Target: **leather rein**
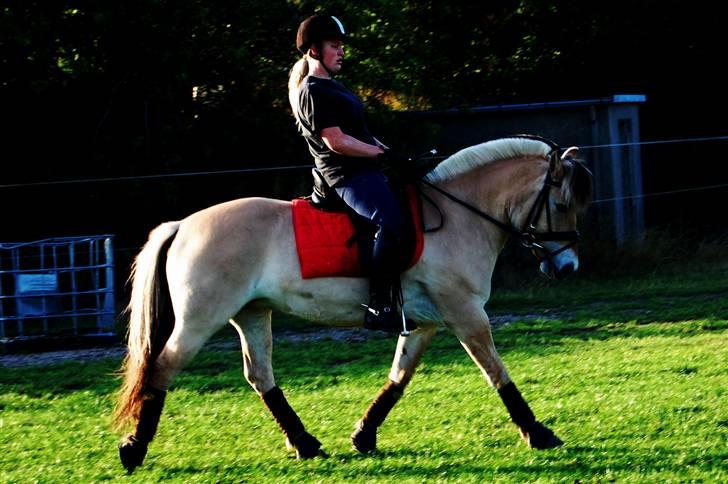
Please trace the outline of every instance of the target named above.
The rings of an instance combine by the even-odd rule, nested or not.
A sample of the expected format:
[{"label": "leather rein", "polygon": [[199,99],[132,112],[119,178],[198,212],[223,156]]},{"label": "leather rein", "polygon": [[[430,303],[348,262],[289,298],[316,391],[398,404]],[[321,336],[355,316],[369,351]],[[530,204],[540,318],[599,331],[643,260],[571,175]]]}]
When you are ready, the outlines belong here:
[{"label": "leather rein", "polygon": [[[550,204],[550,197],[551,187],[562,187],[562,180],[554,180],[551,175],[551,171],[557,159],[559,148],[552,146],[553,150],[550,155],[550,165],[542,187],[527,216],[524,228],[520,230],[499,220],[469,203],[458,198],[452,194],[423,179],[419,181],[452,201],[465,208],[479,217],[488,221],[517,238],[522,246],[533,251],[537,250],[543,253],[545,257],[536,256],[541,261],[552,258],[565,251],[577,244],[580,238],[579,230],[567,231],[553,231],[552,226]],[[540,218],[545,211],[548,226],[546,232],[538,232],[536,226]],[[549,250],[543,243],[550,241],[570,242],[554,251]]]}]

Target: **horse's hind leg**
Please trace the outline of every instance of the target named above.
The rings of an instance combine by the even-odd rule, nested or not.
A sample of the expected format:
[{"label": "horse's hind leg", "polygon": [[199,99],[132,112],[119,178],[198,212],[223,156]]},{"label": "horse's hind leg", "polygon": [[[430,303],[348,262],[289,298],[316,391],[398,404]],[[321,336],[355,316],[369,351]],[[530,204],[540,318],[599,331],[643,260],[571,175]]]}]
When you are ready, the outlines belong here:
[{"label": "horse's hind leg", "polygon": [[144,392],[144,399],[139,414],[134,433],[127,436],[119,447],[120,458],[123,465],[130,474],[135,468],[141,465],[146,455],[149,444],[155,436],[163,408],[167,390],[175,376],[182,370],[197,353],[207,340],[222,325],[211,325],[205,324],[193,325],[188,321],[182,321],[178,320],[158,357],[154,360],[153,368]]},{"label": "horse's hind leg", "polygon": [[272,354],[271,309],[243,309],[230,321],[239,333],[243,352],[243,369],[246,379],[263,401],[286,436],[286,446],[295,450],[297,458],[311,458],[323,453],[320,450],[321,443],[306,431],[303,424],[298,416],[288,403],[281,389],[276,386],[273,374],[271,358]]},{"label": "horse's hind leg", "polygon": [[446,318],[446,322],[456,335],[463,346],[491,385],[496,388],[513,421],[519,428],[522,437],[532,448],[543,449],[557,447],[563,443],[552,431],[536,420],[531,410],[510,378],[495,348],[492,337],[489,320],[484,310],[475,306],[471,312],[461,311],[458,316],[458,320]]},{"label": "horse's hind leg", "polygon": [[375,399],[370,405],[361,419],[356,423],[354,432],[351,436],[352,443],[355,449],[362,453],[373,453],[376,449],[377,429],[384,421],[390,411],[402,395],[406,386],[413,376],[416,368],[424,351],[436,332],[436,326],[423,326],[406,337],[400,336],[389,378]]}]

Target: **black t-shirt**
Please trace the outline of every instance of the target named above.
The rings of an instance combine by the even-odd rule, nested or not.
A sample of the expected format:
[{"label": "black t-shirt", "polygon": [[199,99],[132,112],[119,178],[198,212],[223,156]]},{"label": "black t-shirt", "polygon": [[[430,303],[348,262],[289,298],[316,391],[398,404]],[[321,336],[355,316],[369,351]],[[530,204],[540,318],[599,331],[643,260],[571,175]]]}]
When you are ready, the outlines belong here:
[{"label": "black t-shirt", "polygon": [[364,118],[364,107],[360,100],[340,83],[332,79],[326,79],[308,76],[301,83],[299,89],[298,108],[295,113],[298,129],[305,139],[317,167],[321,172],[329,185],[333,186],[348,176],[376,166],[373,158],[353,157],[342,156],[329,149],[320,136],[323,129],[337,126],[346,134],[368,144],[377,144],[368,130]]}]

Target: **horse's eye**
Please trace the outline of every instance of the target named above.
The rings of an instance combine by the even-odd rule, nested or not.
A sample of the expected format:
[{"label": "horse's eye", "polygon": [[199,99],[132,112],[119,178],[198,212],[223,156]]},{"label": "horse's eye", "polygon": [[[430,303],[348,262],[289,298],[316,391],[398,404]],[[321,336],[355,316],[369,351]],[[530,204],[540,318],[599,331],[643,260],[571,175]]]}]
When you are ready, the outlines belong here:
[{"label": "horse's eye", "polygon": [[555,207],[558,212],[563,213],[567,213],[568,211],[568,207],[566,204],[562,203],[555,203]]}]

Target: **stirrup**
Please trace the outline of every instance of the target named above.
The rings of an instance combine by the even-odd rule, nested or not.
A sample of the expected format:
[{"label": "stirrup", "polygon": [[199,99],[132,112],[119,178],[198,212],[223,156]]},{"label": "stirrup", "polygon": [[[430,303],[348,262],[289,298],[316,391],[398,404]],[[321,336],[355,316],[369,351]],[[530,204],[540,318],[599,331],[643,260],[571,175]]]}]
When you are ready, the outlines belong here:
[{"label": "stirrup", "polygon": [[[399,333],[400,336],[405,337],[409,336],[411,331],[417,329],[417,326],[415,322],[406,318],[403,305],[400,305],[400,311],[399,318],[401,321],[402,329]],[[362,304],[360,305],[366,309],[366,311],[376,317],[379,317],[382,313],[381,311],[366,304]],[[364,327],[368,329],[386,331],[384,332],[392,333],[395,331],[388,331],[387,326],[377,327],[367,326],[366,318]]]},{"label": "stirrup", "polygon": [[[409,336],[411,330],[415,330],[417,326],[414,322],[406,318],[405,313],[403,296],[401,284],[399,278],[396,278],[387,289],[387,294],[381,292],[382,287],[379,284],[371,289],[371,295],[370,304],[361,304],[366,310],[364,321],[364,328],[374,330],[380,330],[389,333],[399,332],[400,336],[405,337]],[[398,325],[402,330],[396,329]]]},{"label": "stirrup", "polygon": [[390,334],[397,333],[399,324],[399,318],[397,313],[391,310],[389,306],[379,307],[362,304],[362,306],[366,308],[366,312],[364,316],[364,322],[363,327],[367,329],[374,330],[383,331]]}]

